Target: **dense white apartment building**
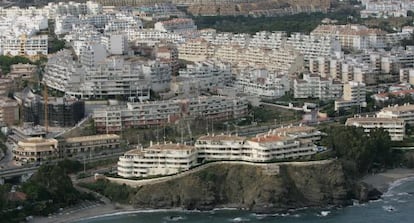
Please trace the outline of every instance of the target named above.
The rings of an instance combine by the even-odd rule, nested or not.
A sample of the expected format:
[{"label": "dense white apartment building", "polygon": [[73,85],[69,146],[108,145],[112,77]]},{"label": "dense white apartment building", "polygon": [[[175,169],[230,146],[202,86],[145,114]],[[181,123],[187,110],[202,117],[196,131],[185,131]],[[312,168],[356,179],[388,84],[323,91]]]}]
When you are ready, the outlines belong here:
[{"label": "dense white apartment building", "polygon": [[81,3],[70,1],[68,2],[57,2],[59,3],[49,2],[47,6],[37,8],[32,6],[27,8],[22,8],[15,6],[7,8],[0,7],[0,16],[12,17],[14,16],[31,15],[31,16],[38,15],[45,16],[49,19],[55,19],[61,16],[68,15],[72,15],[76,16],[88,14],[99,14],[103,12],[101,4],[92,1],[88,1],[85,3]]},{"label": "dense white apartment building", "polygon": [[334,38],[327,36],[316,37],[311,35],[307,35],[299,33],[293,33],[286,41],[287,45],[292,47],[302,54],[304,57],[305,62],[305,66],[307,66],[307,62],[311,59],[319,57],[329,57],[334,55],[338,55],[342,54],[341,51],[341,46],[338,40]]},{"label": "dense white apartment building", "polygon": [[278,98],[284,96],[286,92],[290,91],[290,84],[288,75],[285,73],[271,72],[265,69],[246,68],[236,75],[235,76],[234,87],[238,90],[245,94],[258,96],[262,98],[271,99]]},{"label": "dense white apartment building", "polygon": [[324,78],[318,75],[312,74],[304,74],[302,79],[293,79],[293,88],[294,98],[318,98],[322,100],[328,100],[341,98],[343,91],[342,86],[343,86],[341,82],[332,79]]},{"label": "dense white apartment building", "polygon": [[50,88],[54,89],[58,91],[63,92],[70,95],[76,95],[79,91],[80,86],[83,79],[84,70],[79,63],[74,61],[72,55],[69,50],[62,50],[53,55],[54,56],[49,57],[47,65],[45,66],[45,70],[42,81]]},{"label": "dense white apartment building", "polygon": [[[73,96],[79,96],[83,98],[100,98],[123,97],[135,97],[141,100],[150,98],[148,92],[150,89],[156,92],[168,91],[170,86],[171,78],[171,63],[165,62],[158,60],[144,60],[137,58],[132,58],[116,56],[108,57],[94,63],[95,58],[86,56],[89,54],[80,54],[87,59],[82,59],[80,63],[73,61],[72,56],[69,51],[62,51],[50,58],[45,68],[44,81],[49,87]],[[91,66],[86,66],[88,60]]]},{"label": "dense white apartment building", "polygon": [[129,151],[119,158],[118,165],[118,175],[126,178],[137,177],[144,177],[160,175],[169,175],[189,170],[189,169],[197,164],[197,155],[194,147],[181,144],[163,143],[165,144],[151,144],[148,148],[140,148]]},{"label": "dense white apartment building", "polygon": [[19,36],[6,36],[0,37],[0,52],[2,55],[19,56],[27,56],[32,57],[40,55],[48,55],[48,35],[34,35],[30,36],[23,34]]},{"label": "dense white apartment building", "polygon": [[23,15],[25,16],[4,17],[0,17],[0,54],[3,55],[18,56],[16,55],[24,56],[28,56],[47,55],[48,51],[48,40],[47,35],[38,35],[37,33],[41,30],[47,29],[48,25],[47,18],[42,16],[33,16]]},{"label": "dense white apartment building", "polygon": [[182,35],[178,33],[174,33],[158,31],[153,29],[144,29],[137,32],[134,32],[128,33],[128,40],[132,42],[136,45],[144,44],[150,46],[154,46],[160,42],[164,42],[178,44],[185,42],[186,40]]},{"label": "dense white apartment building", "polygon": [[382,118],[394,118],[404,120],[405,124],[413,125],[414,123],[414,105],[408,104],[404,104],[403,106],[399,106],[397,105],[384,108],[380,111],[377,113],[377,117]]},{"label": "dense white apartment building", "polygon": [[200,38],[196,39],[190,40],[178,47],[179,57],[181,59],[192,61],[201,61],[212,58],[231,63],[233,67],[237,67],[243,69],[250,66],[261,67],[274,71],[280,71],[288,73],[290,75],[303,71],[304,63],[304,56],[292,47],[284,46],[277,49],[269,49],[250,46],[251,47],[244,47],[237,44],[219,45],[215,45],[210,43],[204,39]]},{"label": "dense white apartment building", "polygon": [[[389,51],[381,50],[365,50],[360,53],[338,57],[320,57],[310,60],[309,65],[309,69],[311,73],[326,77],[336,78],[345,83],[349,81],[353,81],[362,82],[369,86],[374,85],[380,82],[392,82],[397,80],[401,69],[410,69],[414,67],[414,50],[408,46],[407,49],[399,48],[393,48]],[[408,72],[402,73],[406,80],[408,80]]]},{"label": "dense white apartment building", "polygon": [[111,55],[122,55],[127,54],[127,53],[129,49],[128,39],[127,35],[123,34],[109,34],[102,36],[101,41],[101,42],[106,48],[107,52]]},{"label": "dense white apartment building", "polygon": [[197,30],[197,27],[192,19],[186,18],[178,18],[174,19],[165,21],[161,21],[154,24],[154,29],[158,31],[166,32],[179,33],[184,34],[193,32]]},{"label": "dense white apartment building", "polygon": [[194,146],[189,146],[178,144],[166,143],[153,145],[152,142],[149,148],[132,150],[119,157],[118,166],[118,174],[123,177],[145,177],[157,175],[166,175],[173,174],[188,170],[192,167],[206,161],[215,161],[226,160],[254,162],[267,162],[276,160],[298,158],[311,155],[317,153],[317,147],[315,143],[320,140],[322,133],[312,127],[304,126],[290,126],[272,130],[265,133],[259,134],[252,138],[243,137],[231,135],[207,135],[199,137]]},{"label": "dense white apartment building", "polygon": [[139,6],[134,9],[134,14],[138,14],[138,16],[144,20],[149,21],[157,21],[163,19],[168,19],[172,17],[180,18],[185,17],[185,13],[177,9],[176,5],[169,3],[156,3],[152,4],[147,4],[140,6]]},{"label": "dense white apartment building", "polygon": [[345,124],[345,125],[350,126],[361,127],[365,130],[364,131],[368,133],[374,129],[381,128],[388,132],[390,137],[392,141],[402,141],[404,137],[405,133],[405,124],[404,120],[396,118],[391,118],[369,117],[354,117],[352,118],[348,118]]},{"label": "dense white apartment building", "polygon": [[[171,83],[171,91],[177,94],[188,93],[191,91],[194,91],[194,93],[202,91],[212,91],[217,88],[223,87],[229,85],[232,81],[232,68],[230,64],[219,61],[211,60],[200,62],[196,62],[193,64],[189,64],[183,69],[179,69],[179,77],[174,79]],[[190,86],[194,86],[194,89],[186,89]]]},{"label": "dense white apartment building", "polygon": [[205,96],[196,98],[184,99],[168,100],[149,102],[128,103],[127,106],[114,106],[103,109],[94,110],[93,116],[98,132],[107,133],[113,133],[120,132],[125,128],[129,128],[144,127],[162,125],[169,123],[174,123],[183,117],[202,118],[214,120],[228,120],[243,117],[247,114],[247,101],[243,98],[236,98],[220,96]]},{"label": "dense white apartment building", "polygon": [[122,32],[126,33],[137,32],[143,29],[143,25],[142,22],[138,16],[124,14],[118,13],[119,14],[115,14],[115,17],[110,19],[106,25],[105,23],[105,27],[104,31],[107,32]]},{"label": "dense white apartment building", "polygon": [[349,108],[355,106],[360,107],[358,108],[365,107],[366,107],[366,86],[365,84],[360,82],[351,81],[349,82],[344,84],[343,87],[343,98],[339,100],[335,100],[334,106],[336,111],[343,108]]},{"label": "dense white apartment building", "polygon": [[342,47],[343,48],[359,50],[371,48],[385,48],[385,38],[386,32],[379,29],[375,29],[360,25],[353,25],[349,24],[347,25],[320,25],[311,32],[311,36],[317,37],[329,37],[338,38]]},{"label": "dense white apartment building", "polygon": [[408,0],[362,0],[361,2],[364,7],[365,5],[365,9],[360,11],[361,17],[362,18],[374,17],[375,18],[401,17],[407,17],[407,12],[410,10],[414,10],[414,4],[412,1]]}]

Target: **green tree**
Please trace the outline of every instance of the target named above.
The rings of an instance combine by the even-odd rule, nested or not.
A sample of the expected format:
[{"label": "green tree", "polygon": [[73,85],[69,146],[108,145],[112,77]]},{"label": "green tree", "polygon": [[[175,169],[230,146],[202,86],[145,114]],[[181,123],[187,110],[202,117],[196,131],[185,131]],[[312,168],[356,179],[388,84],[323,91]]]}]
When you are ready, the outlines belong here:
[{"label": "green tree", "polygon": [[326,129],[328,135],[323,139],[322,143],[333,150],[337,157],[348,162],[354,162],[359,173],[364,174],[377,168],[390,167],[393,163],[394,155],[391,151],[391,140],[387,132],[382,129],[375,129],[366,134],[362,128],[343,126],[333,127]]}]

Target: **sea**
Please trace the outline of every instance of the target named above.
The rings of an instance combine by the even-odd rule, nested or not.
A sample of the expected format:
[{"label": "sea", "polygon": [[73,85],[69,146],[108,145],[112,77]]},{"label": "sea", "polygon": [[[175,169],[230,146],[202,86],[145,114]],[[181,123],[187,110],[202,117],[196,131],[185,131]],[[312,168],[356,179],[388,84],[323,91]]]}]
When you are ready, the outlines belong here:
[{"label": "sea", "polygon": [[182,211],[152,210],[118,213],[109,215],[99,216],[79,221],[81,223],[110,223],[114,222],[119,223],[168,223],[172,222],[189,223],[208,223],[212,222],[217,223],[245,222],[254,223],[300,223],[304,222],[309,223],[373,223],[414,223],[414,178],[406,178],[392,183],[387,191],[380,199],[361,204],[355,201],[353,205],[341,208],[325,208],[321,209],[307,208],[296,210],[292,210],[281,213],[267,214],[259,214],[246,211],[226,209],[220,209],[209,211]]}]

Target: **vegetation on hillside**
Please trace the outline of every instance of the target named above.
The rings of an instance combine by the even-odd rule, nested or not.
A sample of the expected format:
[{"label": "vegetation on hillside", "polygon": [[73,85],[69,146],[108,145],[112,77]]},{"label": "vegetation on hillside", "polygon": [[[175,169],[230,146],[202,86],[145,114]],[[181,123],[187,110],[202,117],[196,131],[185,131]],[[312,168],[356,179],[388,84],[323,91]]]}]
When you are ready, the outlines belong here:
[{"label": "vegetation on hillside", "polygon": [[68,174],[81,170],[81,164],[76,161],[63,160],[56,165],[42,165],[34,175],[26,182],[22,184],[20,188],[14,189],[17,191],[21,191],[27,195],[27,200],[11,201],[7,199],[7,195],[10,191],[12,185],[0,185],[0,219],[5,222],[21,222],[26,216],[37,215],[47,215],[50,213],[58,211],[61,208],[76,204],[83,200],[91,200],[95,198],[89,194],[82,194],[75,189]]},{"label": "vegetation on hillside", "polygon": [[1,55],[0,58],[0,67],[2,71],[3,74],[7,74],[11,71],[10,70],[11,65],[21,63],[25,64],[26,63],[32,63],[28,58],[20,56],[13,56],[15,57]]},{"label": "vegetation on hillside", "polygon": [[353,166],[355,167],[355,176],[360,176],[370,172],[389,167],[393,165],[395,161],[395,156],[391,150],[391,141],[388,133],[382,129],[376,129],[366,134],[363,129],[354,127],[344,126],[332,126],[324,130],[328,135],[323,139],[322,143],[334,151],[335,156],[349,164],[348,167]]},{"label": "vegetation on hillside", "polygon": [[344,9],[335,12],[324,14],[326,13],[303,13],[292,15],[277,17],[260,17],[256,18],[244,16],[207,16],[193,17],[196,24],[199,29],[212,28],[222,32],[245,33],[254,33],[260,31],[285,31],[289,33],[294,32],[301,32],[308,33],[319,25],[324,18],[337,19],[339,24],[346,24],[351,16],[357,17],[357,12],[352,9]]}]

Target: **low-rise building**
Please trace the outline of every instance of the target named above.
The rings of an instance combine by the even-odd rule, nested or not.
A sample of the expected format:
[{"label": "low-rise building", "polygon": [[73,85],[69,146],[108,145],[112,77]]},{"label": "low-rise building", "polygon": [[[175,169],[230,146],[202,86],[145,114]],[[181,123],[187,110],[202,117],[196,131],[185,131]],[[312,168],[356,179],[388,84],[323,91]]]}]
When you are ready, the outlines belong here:
[{"label": "low-rise building", "polygon": [[14,160],[22,162],[26,162],[43,161],[57,157],[58,143],[57,139],[47,139],[39,137],[30,138],[24,139],[19,141],[16,148],[12,149]]},{"label": "low-rise building", "polygon": [[403,119],[393,118],[368,117],[354,117],[352,118],[348,118],[345,124],[345,125],[350,126],[361,127],[365,130],[364,131],[368,133],[374,129],[379,128],[381,128],[388,132],[390,137],[392,141],[402,141],[404,137],[405,133],[405,123]]},{"label": "low-rise building", "polygon": [[409,125],[413,125],[414,123],[414,105],[408,104],[404,104],[403,106],[399,106],[397,105],[384,108],[380,111],[377,113],[377,117],[382,118],[395,118],[404,120],[405,123]]},{"label": "low-rise building", "polygon": [[315,143],[320,140],[322,133],[314,128],[300,125],[301,126],[291,126],[275,129],[265,133],[259,134],[252,138],[243,137],[231,135],[206,135],[198,138],[194,146],[189,146],[178,144],[162,144],[152,145],[148,148],[131,150],[119,158],[118,165],[118,175],[125,177],[145,177],[153,175],[166,175],[188,170],[195,165],[208,161],[230,161],[266,162],[283,159],[290,159],[304,157],[317,153],[317,147]]},{"label": "low-rise building", "polygon": [[120,143],[120,136],[113,134],[105,134],[101,135],[95,135],[76,137],[66,138],[60,142],[59,147],[59,153],[64,156],[69,155],[75,155],[81,153],[96,153],[106,151],[111,151],[119,149]]},{"label": "low-rise building", "polygon": [[149,145],[151,146],[145,149],[140,148],[126,152],[124,155],[119,158],[118,165],[118,175],[128,178],[131,177],[144,177],[158,175],[168,175],[177,173],[188,170],[197,164],[197,157],[196,150],[193,146],[189,146],[181,144],[164,143],[164,144]]}]

